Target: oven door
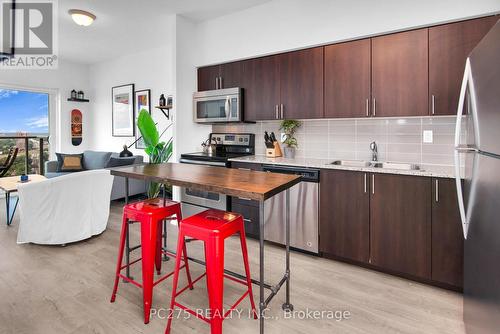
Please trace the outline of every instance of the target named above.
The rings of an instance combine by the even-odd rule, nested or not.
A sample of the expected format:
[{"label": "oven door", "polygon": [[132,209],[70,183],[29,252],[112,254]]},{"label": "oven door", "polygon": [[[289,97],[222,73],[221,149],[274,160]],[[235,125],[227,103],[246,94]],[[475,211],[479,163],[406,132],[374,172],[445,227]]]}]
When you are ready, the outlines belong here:
[{"label": "oven door", "polygon": [[194,121],[198,123],[236,122],[241,121],[241,111],[240,88],[232,88],[230,89],[225,89],[213,91],[200,92],[194,93],[193,101]]},{"label": "oven door", "polygon": [[189,188],[181,187],[181,202],[205,208],[212,208],[222,210],[227,210],[226,206],[227,200],[226,195],[221,194],[207,191]]}]

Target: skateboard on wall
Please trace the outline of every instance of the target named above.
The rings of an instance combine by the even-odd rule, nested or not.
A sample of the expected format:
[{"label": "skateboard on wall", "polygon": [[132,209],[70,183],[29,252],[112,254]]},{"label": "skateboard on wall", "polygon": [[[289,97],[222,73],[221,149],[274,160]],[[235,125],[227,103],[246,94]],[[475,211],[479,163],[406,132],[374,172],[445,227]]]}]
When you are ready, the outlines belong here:
[{"label": "skateboard on wall", "polygon": [[81,111],[77,109],[73,109],[71,112],[71,137],[72,143],[75,147],[76,146],[80,145],[82,141],[82,115]]}]

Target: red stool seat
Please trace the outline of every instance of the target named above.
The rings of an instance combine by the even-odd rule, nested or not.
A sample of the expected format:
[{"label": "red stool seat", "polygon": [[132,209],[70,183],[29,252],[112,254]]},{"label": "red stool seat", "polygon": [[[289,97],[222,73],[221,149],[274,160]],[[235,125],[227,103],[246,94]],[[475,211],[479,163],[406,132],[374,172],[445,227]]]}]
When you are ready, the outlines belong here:
[{"label": "red stool seat", "polygon": [[[155,265],[159,275],[161,271],[161,262],[162,248],[161,239],[163,231],[162,221],[173,216],[180,223],[182,219],[181,206],[178,202],[160,198],[155,198],[129,204],[124,207],[119,250],[115,279],[111,302],[115,302],[119,279],[121,278],[143,289],[144,323],[149,323],[152,300],[153,287],[174,274],[174,270],[155,281],[154,280],[154,269]],[[122,261],[125,244],[125,240],[129,225],[129,221],[141,223],[141,245],[142,257],[136,260],[127,265],[122,265]],[[142,284],[126,276],[121,274],[122,270],[140,261],[142,261]],[[183,256],[184,264],[181,268],[185,267],[188,280],[188,287],[192,289],[192,284],[185,245],[177,255],[178,260]],[[167,254],[173,256],[173,254],[169,253]]]},{"label": "red stool seat", "polygon": [[[185,238],[189,237],[203,241],[205,245],[206,272],[193,281],[193,285],[206,275],[210,309],[210,315],[206,317],[177,302],[175,298],[185,291],[186,287],[177,292],[178,277],[180,268],[180,257],[176,258],[175,272],[173,282],[172,294],[167,326],[165,333],[169,334],[172,320],[174,307],[178,307],[203,320],[211,325],[211,334],[222,334],[222,322],[247,295],[249,296],[253,315],[257,317],[253,296],[243,219],[240,214],[211,209],[202,212],[183,220],[180,225],[177,248],[178,255],[185,246]],[[246,276],[246,281],[241,280],[224,274],[224,239],[239,233]],[[224,313],[223,306],[224,277],[247,286],[246,292]]]}]

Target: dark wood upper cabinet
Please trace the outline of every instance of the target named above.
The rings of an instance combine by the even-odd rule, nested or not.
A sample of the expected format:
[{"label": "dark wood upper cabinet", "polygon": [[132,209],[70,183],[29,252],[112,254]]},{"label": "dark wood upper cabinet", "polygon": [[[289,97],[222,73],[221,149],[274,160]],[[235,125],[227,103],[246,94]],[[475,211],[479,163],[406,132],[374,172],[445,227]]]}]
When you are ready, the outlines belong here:
[{"label": "dark wood upper cabinet", "polygon": [[438,179],[436,178],[432,180],[432,280],[444,283],[459,288],[463,287],[463,263],[464,241],[457,199],[455,180],[451,179]]},{"label": "dark wood upper cabinet", "polygon": [[369,192],[367,179],[368,175],[365,173],[336,170],[328,170],[326,169],[321,171],[320,185],[320,250],[324,255],[338,257],[361,262],[368,262],[369,254]]},{"label": "dark wood upper cabinet", "polygon": [[372,114],[376,116],[424,116],[429,114],[428,103],[428,28],[410,31],[372,38]]},{"label": "dark wood upper cabinet", "polygon": [[242,62],[239,61],[223,64],[220,67],[220,78],[221,76],[220,82],[221,88],[225,89],[226,88],[241,87],[242,83]]},{"label": "dark wood upper cabinet", "polygon": [[241,87],[244,89],[243,93],[244,117],[245,121],[252,121],[277,119],[276,108],[280,102],[280,97],[279,56],[269,56],[265,57],[247,60],[242,62],[242,83]]},{"label": "dark wood upper cabinet", "polygon": [[356,41],[326,46],[324,57],[324,95],[325,117],[330,118],[357,117],[366,117],[370,115],[370,104],[371,50],[370,38]]},{"label": "dark wood upper cabinet", "polygon": [[431,279],[431,179],[423,177],[382,174],[371,174],[370,223],[370,245],[371,255],[370,264],[392,271],[427,279]]},{"label": "dark wood upper cabinet", "polygon": [[324,47],[318,47],[297,51],[291,52],[280,55],[280,90],[281,104],[283,104],[283,119],[311,119],[323,117],[323,80],[324,68],[323,64],[324,56]]},{"label": "dark wood upper cabinet", "polygon": [[500,16],[487,17],[353,41],[229,63],[198,68],[198,91],[237,87],[243,88],[243,116],[246,121],[285,119],[297,119],[379,117],[399,117],[455,114],[457,106],[466,57],[496,22]]},{"label": "dark wood upper cabinet", "polygon": [[237,87],[241,87],[242,77],[242,62],[232,62],[219,65],[207,66],[198,68],[198,91],[202,91]]},{"label": "dark wood upper cabinet", "polygon": [[452,115],[457,113],[458,102],[460,93],[461,84],[464,72],[465,63],[467,56],[498,20],[498,17],[492,16],[483,18],[448,24],[429,28],[429,86],[430,106],[431,114],[440,115]]},{"label": "dark wood upper cabinet", "polygon": [[198,76],[198,91],[214,90],[218,88],[218,82],[220,75],[220,65],[213,65],[215,66],[200,67],[197,72]]}]

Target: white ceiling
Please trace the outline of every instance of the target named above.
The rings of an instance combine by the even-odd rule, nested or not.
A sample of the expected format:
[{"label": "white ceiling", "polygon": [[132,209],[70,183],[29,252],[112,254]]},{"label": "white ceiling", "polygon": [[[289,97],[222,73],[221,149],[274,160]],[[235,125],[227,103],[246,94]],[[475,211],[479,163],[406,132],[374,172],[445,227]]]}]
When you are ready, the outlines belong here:
[{"label": "white ceiling", "polygon": [[[59,57],[74,62],[90,64],[137,52],[142,48],[152,48],[156,45],[160,46],[168,28],[166,19],[169,15],[178,14],[198,22],[229,14],[271,1],[272,0],[66,0],[58,1],[59,9]],[[68,13],[68,9],[79,9],[91,12],[98,17],[90,27],[80,27],[75,24]]]}]

